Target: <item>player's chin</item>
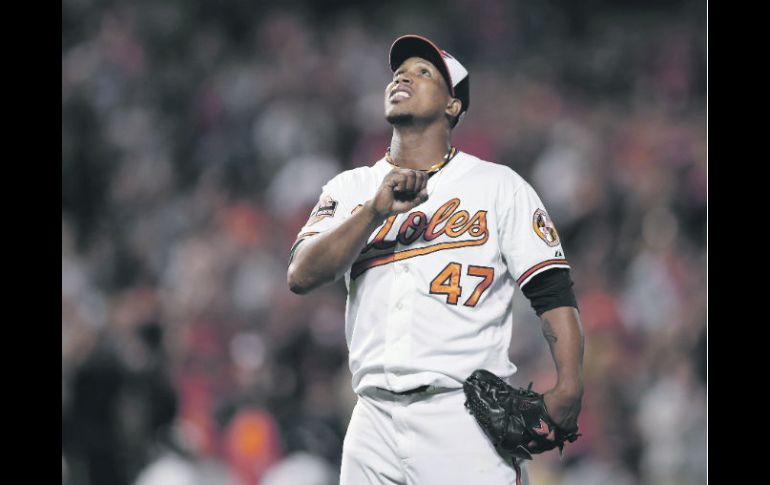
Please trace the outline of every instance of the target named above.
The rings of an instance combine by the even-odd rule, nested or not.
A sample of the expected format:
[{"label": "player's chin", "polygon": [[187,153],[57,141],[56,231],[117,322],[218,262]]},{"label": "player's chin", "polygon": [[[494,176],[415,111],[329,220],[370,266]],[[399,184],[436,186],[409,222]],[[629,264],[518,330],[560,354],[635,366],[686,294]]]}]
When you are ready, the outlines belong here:
[{"label": "player's chin", "polygon": [[385,117],[388,123],[392,125],[404,125],[409,124],[414,122],[415,116],[411,111],[400,109],[392,109],[390,110],[386,110]]}]

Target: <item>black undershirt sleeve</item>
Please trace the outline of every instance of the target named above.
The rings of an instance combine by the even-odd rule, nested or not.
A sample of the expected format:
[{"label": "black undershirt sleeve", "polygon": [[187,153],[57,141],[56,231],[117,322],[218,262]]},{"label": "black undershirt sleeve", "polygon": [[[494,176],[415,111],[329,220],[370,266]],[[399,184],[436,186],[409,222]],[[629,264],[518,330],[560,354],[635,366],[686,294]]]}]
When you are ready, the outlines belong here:
[{"label": "black undershirt sleeve", "polygon": [[552,309],[564,306],[570,306],[578,309],[578,308],[569,269],[561,268],[554,268],[545,271],[535,276],[526,284],[522,287],[522,291],[529,300],[538,317],[543,313]]}]

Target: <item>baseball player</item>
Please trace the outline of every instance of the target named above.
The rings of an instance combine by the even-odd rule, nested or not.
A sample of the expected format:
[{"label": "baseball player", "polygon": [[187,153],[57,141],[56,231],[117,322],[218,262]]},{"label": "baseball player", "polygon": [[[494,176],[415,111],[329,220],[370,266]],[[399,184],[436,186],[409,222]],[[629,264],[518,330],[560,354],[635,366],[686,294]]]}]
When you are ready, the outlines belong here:
[{"label": "baseball player", "polygon": [[517,369],[507,356],[512,333],[512,299],[516,286],[522,290],[541,319],[558,375],[556,386],[545,393],[545,404],[557,424],[573,428],[581,407],[583,334],[567,262],[556,228],[534,189],[510,168],[480,159],[451,145],[451,132],[469,108],[469,72],[460,62],[426,38],[410,35],[398,38],[391,47],[389,60],[394,79],[385,87],[385,118],[393,127],[391,145],[376,164],[342,172],[324,185],[320,199],[291,249],[287,280],[292,292],[303,294],[343,276],[348,290],[345,326],[353,388],[358,397],[344,441],[340,484],[515,484],[521,481],[519,464],[497,451],[464,407],[463,382],[476,369],[486,369],[507,380]]}]

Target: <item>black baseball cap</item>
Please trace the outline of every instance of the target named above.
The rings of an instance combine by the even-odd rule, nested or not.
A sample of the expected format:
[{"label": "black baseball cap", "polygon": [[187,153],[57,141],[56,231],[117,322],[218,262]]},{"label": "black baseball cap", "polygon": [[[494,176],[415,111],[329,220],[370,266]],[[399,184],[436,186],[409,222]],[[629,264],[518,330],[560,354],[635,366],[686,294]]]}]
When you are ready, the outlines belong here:
[{"label": "black baseball cap", "polygon": [[428,60],[439,70],[446,82],[452,97],[459,99],[462,103],[461,111],[454,124],[456,125],[469,107],[469,74],[467,70],[457,59],[428,39],[418,35],[404,35],[395,40],[390,49],[389,59],[391,71],[395,71],[405,60],[411,57],[418,57]]}]

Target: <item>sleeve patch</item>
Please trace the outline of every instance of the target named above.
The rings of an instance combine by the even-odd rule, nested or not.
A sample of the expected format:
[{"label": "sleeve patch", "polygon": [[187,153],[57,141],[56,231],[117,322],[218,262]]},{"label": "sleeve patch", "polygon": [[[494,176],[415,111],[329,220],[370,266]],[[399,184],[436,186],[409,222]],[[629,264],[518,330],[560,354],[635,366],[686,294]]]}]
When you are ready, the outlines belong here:
[{"label": "sleeve patch", "polygon": [[333,216],[338,204],[339,203],[328,195],[323,195],[316,207],[314,216]]},{"label": "sleeve patch", "polygon": [[324,194],[314,208],[306,225],[307,226],[313,225],[324,218],[333,216],[338,205],[338,201],[331,198],[331,196]]},{"label": "sleeve patch", "polygon": [[554,224],[546,212],[541,209],[537,209],[533,216],[533,228],[538,237],[546,243],[550,247],[554,247],[560,244],[559,236]]}]

